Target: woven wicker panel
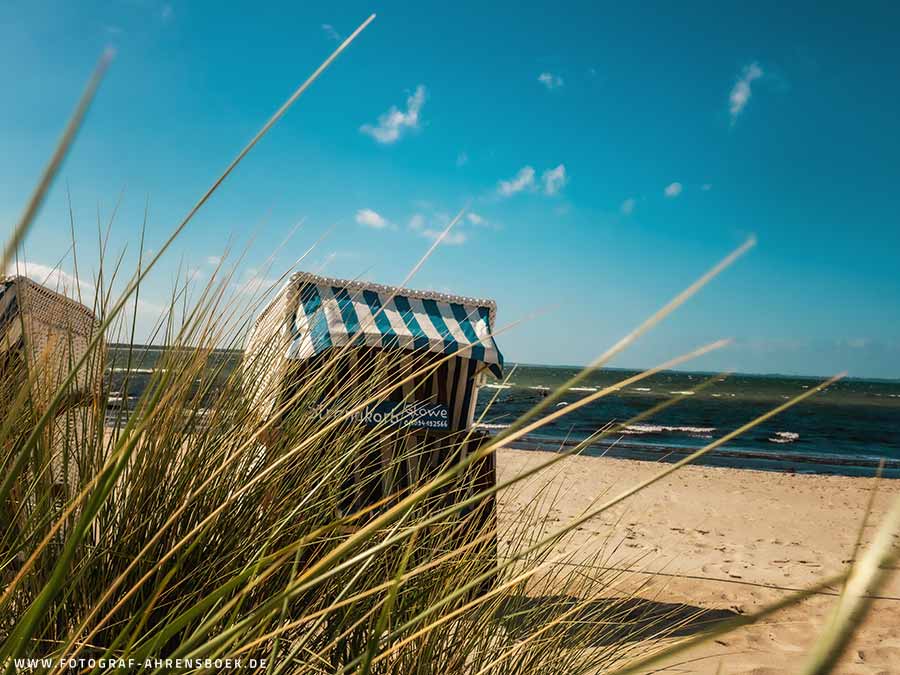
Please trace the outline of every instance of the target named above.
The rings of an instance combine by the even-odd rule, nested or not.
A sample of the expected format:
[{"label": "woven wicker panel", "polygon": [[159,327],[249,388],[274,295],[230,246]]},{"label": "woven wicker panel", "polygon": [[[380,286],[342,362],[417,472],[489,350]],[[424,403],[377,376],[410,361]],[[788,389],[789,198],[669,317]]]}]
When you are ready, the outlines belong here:
[{"label": "woven wicker panel", "polygon": [[78,406],[67,409],[54,420],[52,427],[52,441],[50,445],[51,459],[49,478],[54,484],[67,486],[70,497],[77,493],[77,487],[84,484],[92,477],[91,470],[97,468],[91,466],[91,450],[95,450],[99,440],[92,438],[96,421],[96,408],[92,406]]},{"label": "woven wicker panel", "polygon": [[269,417],[275,404],[283,377],[288,364],[285,355],[291,337],[289,333],[291,304],[297,293],[293,284],[281,290],[257,319],[246,340],[242,365],[244,379],[248,391],[252,396],[252,401],[255,412],[264,420]]}]

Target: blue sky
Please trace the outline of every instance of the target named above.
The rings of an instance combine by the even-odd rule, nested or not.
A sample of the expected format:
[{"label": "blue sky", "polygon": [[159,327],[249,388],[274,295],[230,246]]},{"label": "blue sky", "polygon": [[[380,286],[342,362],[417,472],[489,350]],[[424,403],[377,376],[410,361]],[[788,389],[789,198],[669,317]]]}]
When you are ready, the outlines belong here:
[{"label": "blue sky", "polygon": [[252,242],[237,276],[252,285],[264,261],[297,223],[303,223],[268,274],[284,269],[325,231],[329,233],[303,266],[337,276],[364,276],[387,283],[399,283],[449,217],[468,203],[471,214],[429,261],[412,285],[496,298],[500,325],[546,310],[499,338],[509,360],[561,364],[586,363],[754,232],[760,245],[670,320],[617,360],[615,366],[649,366],[714,338],[735,337],[735,346],[695,362],[691,368],[792,373],[900,377],[900,193],[897,10],[884,3],[858,4],[850,11],[810,4],[641,3],[633,7],[620,3],[334,3],[230,3],[124,0],[117,2],[8,2],[0,12],[0,214],[8,229],[14,222],[99,54],[110,44],[118,53],[82,132],[24,248],[36,271],[58,264],[70,272],[66,181],[71,189],[82,270],[97,262],[97,217],[107,219],[123,194],[108,247],[132,260],[146,198],[152,200],[148,247],[158,246],[224,166],[291,92],[373,10],[379,16],[250,155],[183,234],[148,282],[147,307],[162,303],[182,262],[203,279],[231,240],[238,250]]}]

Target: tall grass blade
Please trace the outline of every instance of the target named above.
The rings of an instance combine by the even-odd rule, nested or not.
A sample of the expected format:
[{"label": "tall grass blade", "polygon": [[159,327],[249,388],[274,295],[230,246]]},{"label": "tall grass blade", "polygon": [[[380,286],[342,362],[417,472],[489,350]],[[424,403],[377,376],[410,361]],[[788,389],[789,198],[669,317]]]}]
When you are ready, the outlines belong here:
[{"label": "tall grass blade", "polygon": [[113,51],[108,49],[101,57],[53,153],[25,207],[24,211],[5,245],[0,262],[0,272],[5,271],[23,240],[60,168],[83,123],[85,117],[106,71],[113,57]]}]

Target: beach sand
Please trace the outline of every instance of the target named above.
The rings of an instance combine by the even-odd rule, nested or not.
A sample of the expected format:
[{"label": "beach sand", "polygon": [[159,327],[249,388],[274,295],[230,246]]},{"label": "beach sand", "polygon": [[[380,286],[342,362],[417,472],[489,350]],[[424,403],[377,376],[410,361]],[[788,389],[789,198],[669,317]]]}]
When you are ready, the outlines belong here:
[{"label": "beach sand", "polygon": [[[749,613],[790,593],[770,586],[800,589],[844,569],[850,560],[875,479],[809,475],[691,466],[680,470],[599,517],[587,521],[564,546],[580,560],[602,551],[606,565],[668,575],[632,574],[625,583],[640,587],[639,596],[653,602],[682,603],[703,608]],[[663,672],[773,675],[797,672],[837,598],[823,594],[678,657],[683,664]],[[500,495],[500,532],[551,480],[552,494],[543,508],[549,525],[559,527],[583,512],[595,500],[610,497],[663,469],[659,463],[589,457],[570,457]],[[844,674],[900,674],[900,601],[876,600],[836,672]],[[502,481],[550,457],[549,453],[505,449],[498,454],[498,474]],[[900,496],[900,481],[880,480],[869,525],[864,530],[863,545],[867,544],[892,500]],[[894,573],[880,594],[900,598],[900,574]]]}]

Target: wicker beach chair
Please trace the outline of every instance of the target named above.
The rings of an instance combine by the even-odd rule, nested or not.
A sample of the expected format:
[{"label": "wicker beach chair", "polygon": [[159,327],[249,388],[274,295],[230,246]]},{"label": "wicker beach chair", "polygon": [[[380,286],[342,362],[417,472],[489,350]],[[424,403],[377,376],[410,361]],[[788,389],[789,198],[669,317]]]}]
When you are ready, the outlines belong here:
[{"label": "wicker beach chair", "polygon": [[[0,401],[6,415],[15,408],[19,411],[7,444],[25,435],[44,414],[99,330],[98,321],[89,308],[23,276],[0,276]],[[39,446],[51,456],[32,457],[28,480],[47,480],[61,499],[78,484],[79,476],[88,470],[84,454],[77,451],[96,420],[97,404],[102,391],[103,349],[102,343],[79,368],[68,385]],[[22,495],[31,492],[27,485],[19,485]]]},{"label": "wicker beach chair", "polygon": [[[477,452],[487,435],[471,427],[479,389],[490,373],[501,378],[504,360],[492,335],[496,308],[494,301],[350,280],[335,279],[302,272],[293,275],[258,318],[246,342],[243,369],[255,413],[272,427],[264,442],[278,441],[279,418],[290,414],[296,392],[313,380],[322,396],[313,414],[330,415],[352,400],[355,391],[366,391],[374,382],[403,384],[346,421],[348,434],[355,428],[369,427],[365,453],[357,456],[339,513],[351,513],[403,492],[435,475],[441,469]],[[496,472],[493,454],[475,461],[467,475],[445,485],[435,499],[461,501],[496,484]],[[475,534],[496,526],[496,498],[490,494],[478,506],[462,510]]]}]

